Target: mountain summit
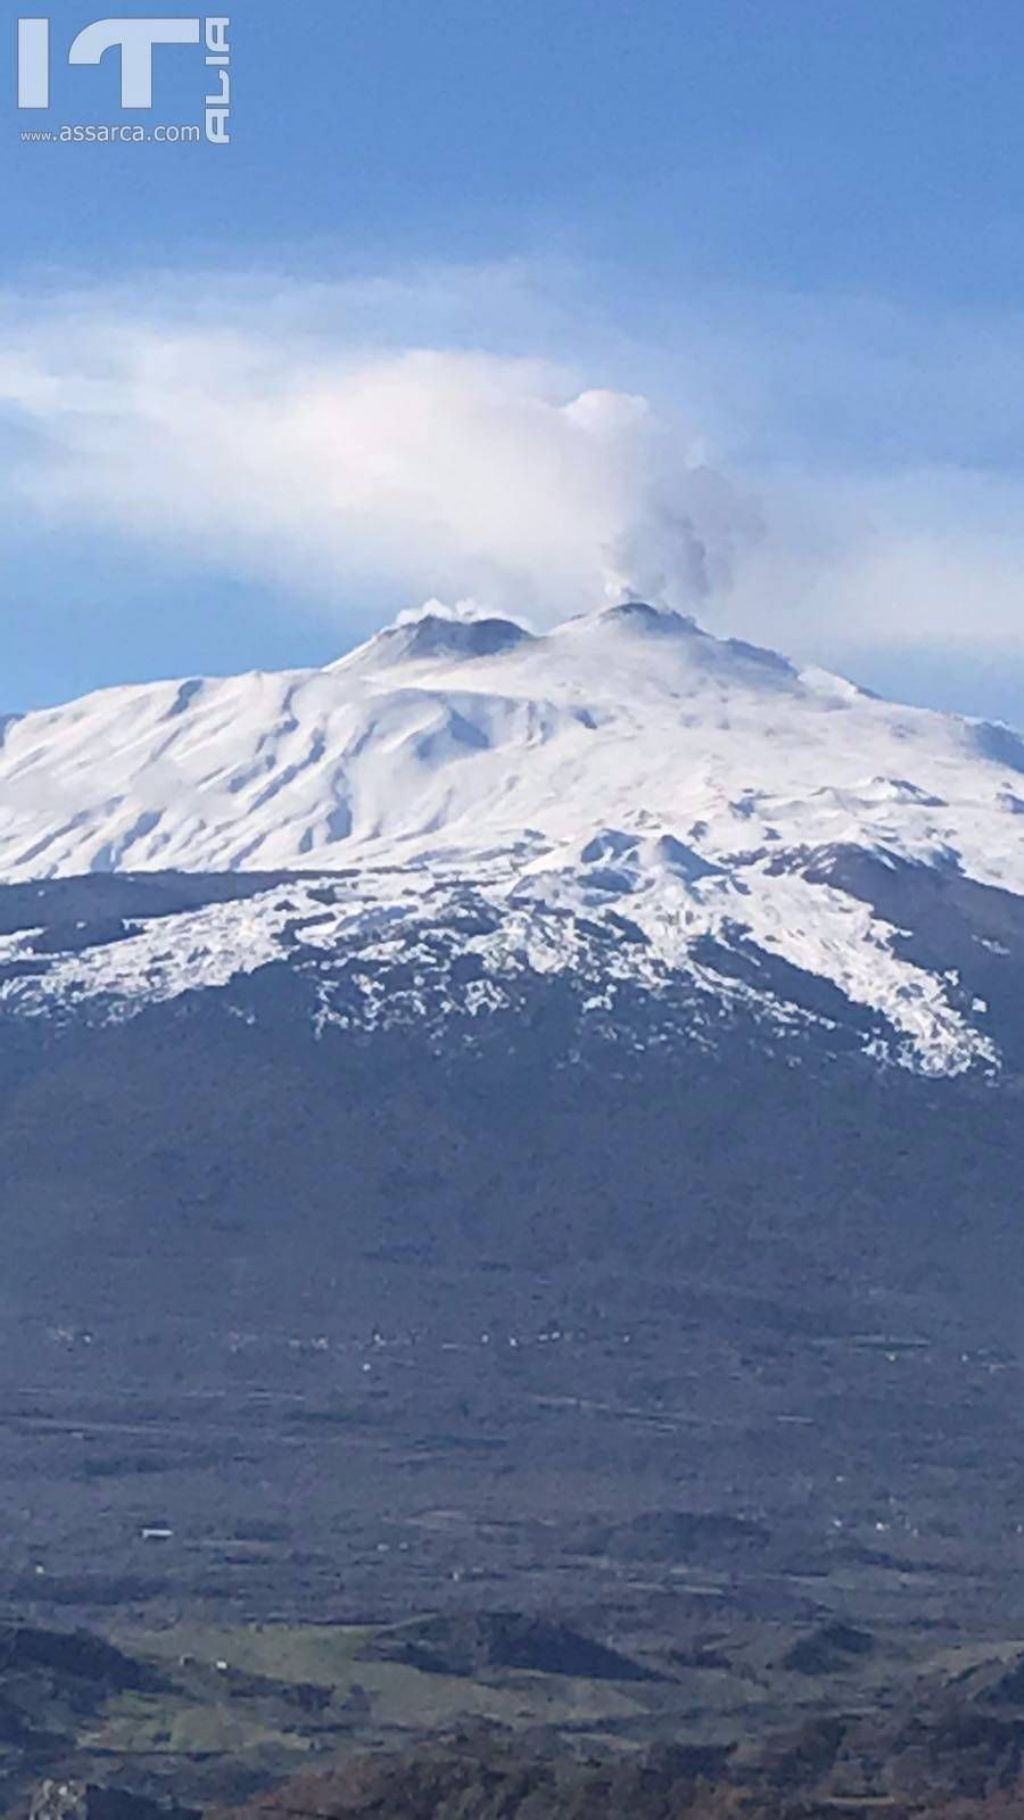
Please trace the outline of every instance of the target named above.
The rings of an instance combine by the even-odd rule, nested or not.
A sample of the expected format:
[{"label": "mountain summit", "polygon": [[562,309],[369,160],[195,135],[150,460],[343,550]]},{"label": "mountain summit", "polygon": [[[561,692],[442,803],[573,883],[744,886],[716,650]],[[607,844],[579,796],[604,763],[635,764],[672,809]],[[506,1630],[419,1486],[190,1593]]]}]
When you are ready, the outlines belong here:
[{"label": "mountain summit", "polygon": [[[139,911],[101,954],[86,941],[41,969],[26,964],[34,936],[11,926],[0,951],[2,1002],[23,1006],[54,998],[142,1001],[224,982],[291,954],[306,960],[380,941],[418,940],[426,905],[448,932],[445,969],[461,958],[463,985],[444,988],[477,1016],[501,1004],[504,978],[520,970],[587,976],[597,996],[624,979],[659,997],[682,978],[703,1002],[748,1006],[780,1028],[836,1030],[852,1007],[861,1046],[873,1055],[937,1073],[996,1068],[1005,1059],[998,1002],[989,1003],[993,963],[1011,955],[1024,889],[1024,743],[1004,727],[881,701],[844,680],[735,639],[719,640],[679,615],[633,601],[536,637],[508,620],[425,617],[387,629],[327,669],[117,687],[0,724],[0,877],[11,883],[129,874],[223,875],[213,908],[194,903],[177,949],[168,922]],[[393,1016],[400,996],[375,988],[373,1018]],[[339,1015],[324,984],[319,1016]]]}]

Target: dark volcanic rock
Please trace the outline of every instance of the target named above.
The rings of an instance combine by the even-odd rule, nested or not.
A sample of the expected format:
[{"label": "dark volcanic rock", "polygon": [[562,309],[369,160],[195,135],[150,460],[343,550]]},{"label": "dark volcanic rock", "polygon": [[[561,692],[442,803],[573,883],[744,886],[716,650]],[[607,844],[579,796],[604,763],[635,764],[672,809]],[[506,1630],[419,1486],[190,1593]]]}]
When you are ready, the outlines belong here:
[{"label": "dark volcanic rock", "polygon": [[257,1820],[257,1816],[302,1816],[302,1820],[677,1820],[692,1809],[700,1767],[665,1758],[644,1763],[618,1762],[599,1765],[571,1762],[541,1762],[508,1750],[480,1757],[451,1749],[375,1759],[356,1759],[331,1775],[300,1777],[276,1793],[239,1809],[233,1820]]},{"label": "dark volcanic rock", "polygon": [[627,1657],[562,1625],[511,1612],[466,1613],[442,1615],[398,1627],[374,1639],[367,1652],[376,1658],[399,1662],[432,1673],[472,1677],[496,1670],[519,1670],[581,1678],[629,1681],[656,1679],[652,1672]]},{"label": "dark volcanic rock", "polygon": [[724,1512],[701,1513],[668,1510],[644,1513],[619,1524],[589,1524],[579,1544],[588,1552],[619,1555],[638,1560],[720,1560],[762,1549],[770,1542],[771,1532],[765,1525]]},{"label": "dark volcanic rock", "polygon": [[0,1685],[14,1673],[35,1670],[45,1671],[59,1679],[101,1684],[105,1691],[157,1691],[166,1686],[163,1678],[154,1670],[130,1657],[103,1639],[85,1632],[65,1633],[10,1623],[0,1626]]},{"label": "dark volcanic rock", "polygon": [[[144,1820],[167,1811],[129,1797],[92,1787],[77,1778],[82,1769],[75,1756],[81,1736],[91,1733],[110,1700],[126,1694],[152,1694],[165,1691],[169,1684],[159,1672],[125,1654],[105,1640],[84,1632],[68,1634],[9,1621],[0,1627],[0,1811],[5,1815],[32,1816],[32,1820]],[[51,1778],[39,1787],[30,1808],[25,1790],[47,1772]]]},{"label": "dark volcanic rock", "polygon": [[895,1733],[878,1714],[850,1725],[839,1717],[822,1717],[755,1750],[744,1762],[724,1752],[666,1752],[599,1763],[537,1757],[507,1744],[479,1750],[451,1745],[374,1758],[356,1756],[326,1775],[304,1775],[232,1812],[231,1820],[302,1816],[302,1820],[685,1820],[825,1820],[845,1815],[861,1820],[881,1811],[890,1820],[927,1820],[940,1814],[951,1820],[1020,1820],[1020,1762],[996,1727],[989,1735],[954,1725],[948,1737],[939,1725],[922,1751],[927,1725]]},{"label": "dark volcanic rock", "polygon": [[985,1687],[982,1696],[989,1703],[1004,1705],[1024,1706],[1024,1655],[1021,1655]]},{"label": "dark volcanic rock", "polygon": [[791,1671],[810,1676],[834,1673],[848,1667],[858,1659],[871,1654],[875,1646],[874,1640],[870,1634],[853,1626],[839,1622],[832,1622],[822,1626],[797,1641],[783,1657],[782,1666]]},{"label": "dark volcanic rock", "polygon": [[197,1810],[168,1807],[144,1797],[124,1791],[99,1787],[79,1782],[50,1780],[44,1783],[33,1798],[29,1811],[29,1820],[202,1820]]}]

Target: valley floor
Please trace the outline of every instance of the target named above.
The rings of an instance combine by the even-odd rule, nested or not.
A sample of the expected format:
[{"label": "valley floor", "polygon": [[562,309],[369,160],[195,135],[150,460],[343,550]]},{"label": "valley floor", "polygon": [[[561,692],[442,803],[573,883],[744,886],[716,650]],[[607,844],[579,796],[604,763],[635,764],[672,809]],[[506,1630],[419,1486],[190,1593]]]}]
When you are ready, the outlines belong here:
[{"label": "valley floor", "polygon": [[[844,1295],[810,1313],[796,1295],[634,1276],[614,1286],[583,1270],[465,1285],[461,1320],[453,1326],[454,1285],[416,1267],[374,1262],[377,1303],[349,1284],[350,1319],[250,1329],[10,1322],[0,1345],[5,1381],[0,1430],[0,1587],[6,1612],[43,1631],[91,1627],[167,1677],[157,1689],[108,1688],[65,1720],[37,1693],[29,1742],[7,1727],[7,1784],[19,1800],[45,1776],[120,1786],[197,1811],[249,1798],[314,1764],[335,1774],[310,1804],[246,1810],[418,1817],[516,1815],[511,1784],[533,1790],[523,1815],[674,1816],[692,1779],[689,1751],[729,1768],[721,1801],[751,1807],[730,1781],[744,1751],[811,1726],[813,1769],[785,1774],[839,1811],[935,1782],[937,1800],[1006,1783],[1024,1737],[1024,1688],[989,1697],[1024,1651],[1024,1462],[1019,1444],[1021,1369],[1012,1352],[979,1346],[937,1300]],[[656,1767],[595,1810],[586,1760],[649,1761]],[[967,1702],[970,1740],[951,1765],[942,1739],[948,1702]],[[847,1743],[821,1755],[838,1719]],[[0,1676],[0,1704],[13,1701],[9,1673]],[[769,1775],[755,1750],[749,1776]],[[369,1750],[376,1767],[350,1767]]]}]

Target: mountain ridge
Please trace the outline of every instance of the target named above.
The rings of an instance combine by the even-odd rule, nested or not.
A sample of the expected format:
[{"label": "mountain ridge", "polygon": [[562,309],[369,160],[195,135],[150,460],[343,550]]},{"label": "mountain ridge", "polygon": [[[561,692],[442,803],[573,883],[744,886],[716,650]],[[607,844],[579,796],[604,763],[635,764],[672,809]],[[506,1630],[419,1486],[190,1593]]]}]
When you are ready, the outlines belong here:
[{"label": "mountain ridge", "polygon": [[[967,979],[982,952],[953,967],[932,940],[926,963],[913,953],[914,873],[959,876],[978,893],[1001,892],[1024,905],[1024,855],[1016,781],[1024,769],[1024,745],[1010,729],[883,701],[826,672],[798,669],[780,654],[704,632],[693,620],[634,601],[536,635],[508,620],[425,615],[386,629],[327,669],[123,686],[13,720],[0,751],[0,879],[12,884],[89,875],[262,875],[276,884],[184,912],[176,945],[146,917],[100,945],[78,940],[34,970],[38,933],[24,924],[0,937],[0,1007],[93,1002],[124,1007],[211,986],[290,956],[324,972],[322,1017],[352,1018],[331,1002],[330,959],[364,952],[424,976],[436,971],[436,931],[483,919],[446,956],[463,974],[448,1002],[479,1017],[503,1008],[511,974],[561,972],[586,980],[582,1015],[599,1010],[623,979],[662,996],[674,980],[702,999],[757,1002],[778,1028],[806,1021],[806,1008],[777,982],[794,974],[825,983],[871,1025],[862,1042],[877,1058],[940,1073],[998,1069],[1006,1057],[988,1031],[989,999]],[[829,870],[828,855],[861,853],[905,883],[901,897],[885,886],[886,914]],[[377,981],[371,1022],[394,1005],[393,986]],[[819,1016],[825,1040],[836,1018]]]}]

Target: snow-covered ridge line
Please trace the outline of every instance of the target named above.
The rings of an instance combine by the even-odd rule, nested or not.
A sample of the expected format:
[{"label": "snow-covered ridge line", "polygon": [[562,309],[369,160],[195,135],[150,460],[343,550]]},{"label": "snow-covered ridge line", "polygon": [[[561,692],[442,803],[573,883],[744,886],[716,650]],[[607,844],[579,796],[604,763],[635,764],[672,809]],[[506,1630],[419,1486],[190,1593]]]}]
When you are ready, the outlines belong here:
[{"label": "snow-covered ridge line", "polygon": [[557,878],[534,868],[497,880],[493,860],[477,880],[364,871],[349,879],[288,877],[244,897],[126,921],[119,932],[104,927],[96,941],[73,939],[65,952],[34,927],[0,938],[0,1008],[31,1016],[82,1010],[113,1021],[192,992],[216,989],[280,961],[317,976],[317,1030],[331,1024],[372,1029],[432,1014],[481,1016],[508,1007],[511,981],[560,975],[587,986],[589,1010],[613,1014],[616,991],[624,984],[656,996],[685,981],[700,1001],[714,999],[725,1012],[738,1009],[782,1033],[815,1021],[828,1030],[833,1021],[810,1014],[769,979],[744,983],[707,959],[708,942],[724,951],[737,944],[831,981],[851,1006],[875,1014],[892,1036],[881,1041],[890,1059],[929,1074],[954,1074],[999,1063],[993,1044],[950,1002],[947,982],[895,955],[892,929],[846,893],[791,876],[760,877],[762,890],[754,894],[724,873],[694,869],[688,856],[658,848],[654,855],[608,830],[576,875],[568,868]]},{"label": "snow-covered ridge line", "polygon": [[[1006,728],[880,701],[834,675],[797,669],[778,654],[708,635],[689,620],[635,603],[535,636],[506,621],[424,618],[387,630],[327,669],[120,687],[4,723],[0,751],[0,881],[110,872],[354,871],[350,914],[412,916],[424,892],[462,880],[494,903],[507,964],[530,964],[530,941],[552,921],[624,916],[644,937],[623,965],[693,971],[700,943],[740,930],[764,953],[833,984],[848,1003],[879,1013],[926,1067],[949,1071],[995,1060],[981,1004],[966,1009],[952,979],[909,960],[892,925],[823,876],[812,880],[784,857],[839,847],[883,854],[1024,895],[1024,742]],[[170,955],[155,950],[156,930],[68,959],[62,978],[68,993],[159,994],[189,972],[213,985],[280,954],[283,936],[272,894],[178,917]],[[9,979],[2,990],[31,996],[27,973]],[[393,889],[398,878],[414,880],[405,911]],[[25,956],[7,937],[6,960]]]},{"label": "snow-covered ridge line", "polygon": [[716,640],[678,616],[635,605],[564,625],[542,639],[502,621],[423,620],[388,630],[328,669],[113,688],[12,721],[0,752],[0,878],[23,878],[110,869],[256,870],[390,860],[437,846],[473,853],[488,839],[503,847],[534,837],[556,844],[605,826],[652,829],[692,843],[710,860],[771,842],[810,845],[853,839],[923,858],[950,849],[973,876],[1024,889],[1020,812],[1024,809],[1024,743],[1005,728],[878,701],[837,677],[795,670],[785,659],[738,642]]}]

